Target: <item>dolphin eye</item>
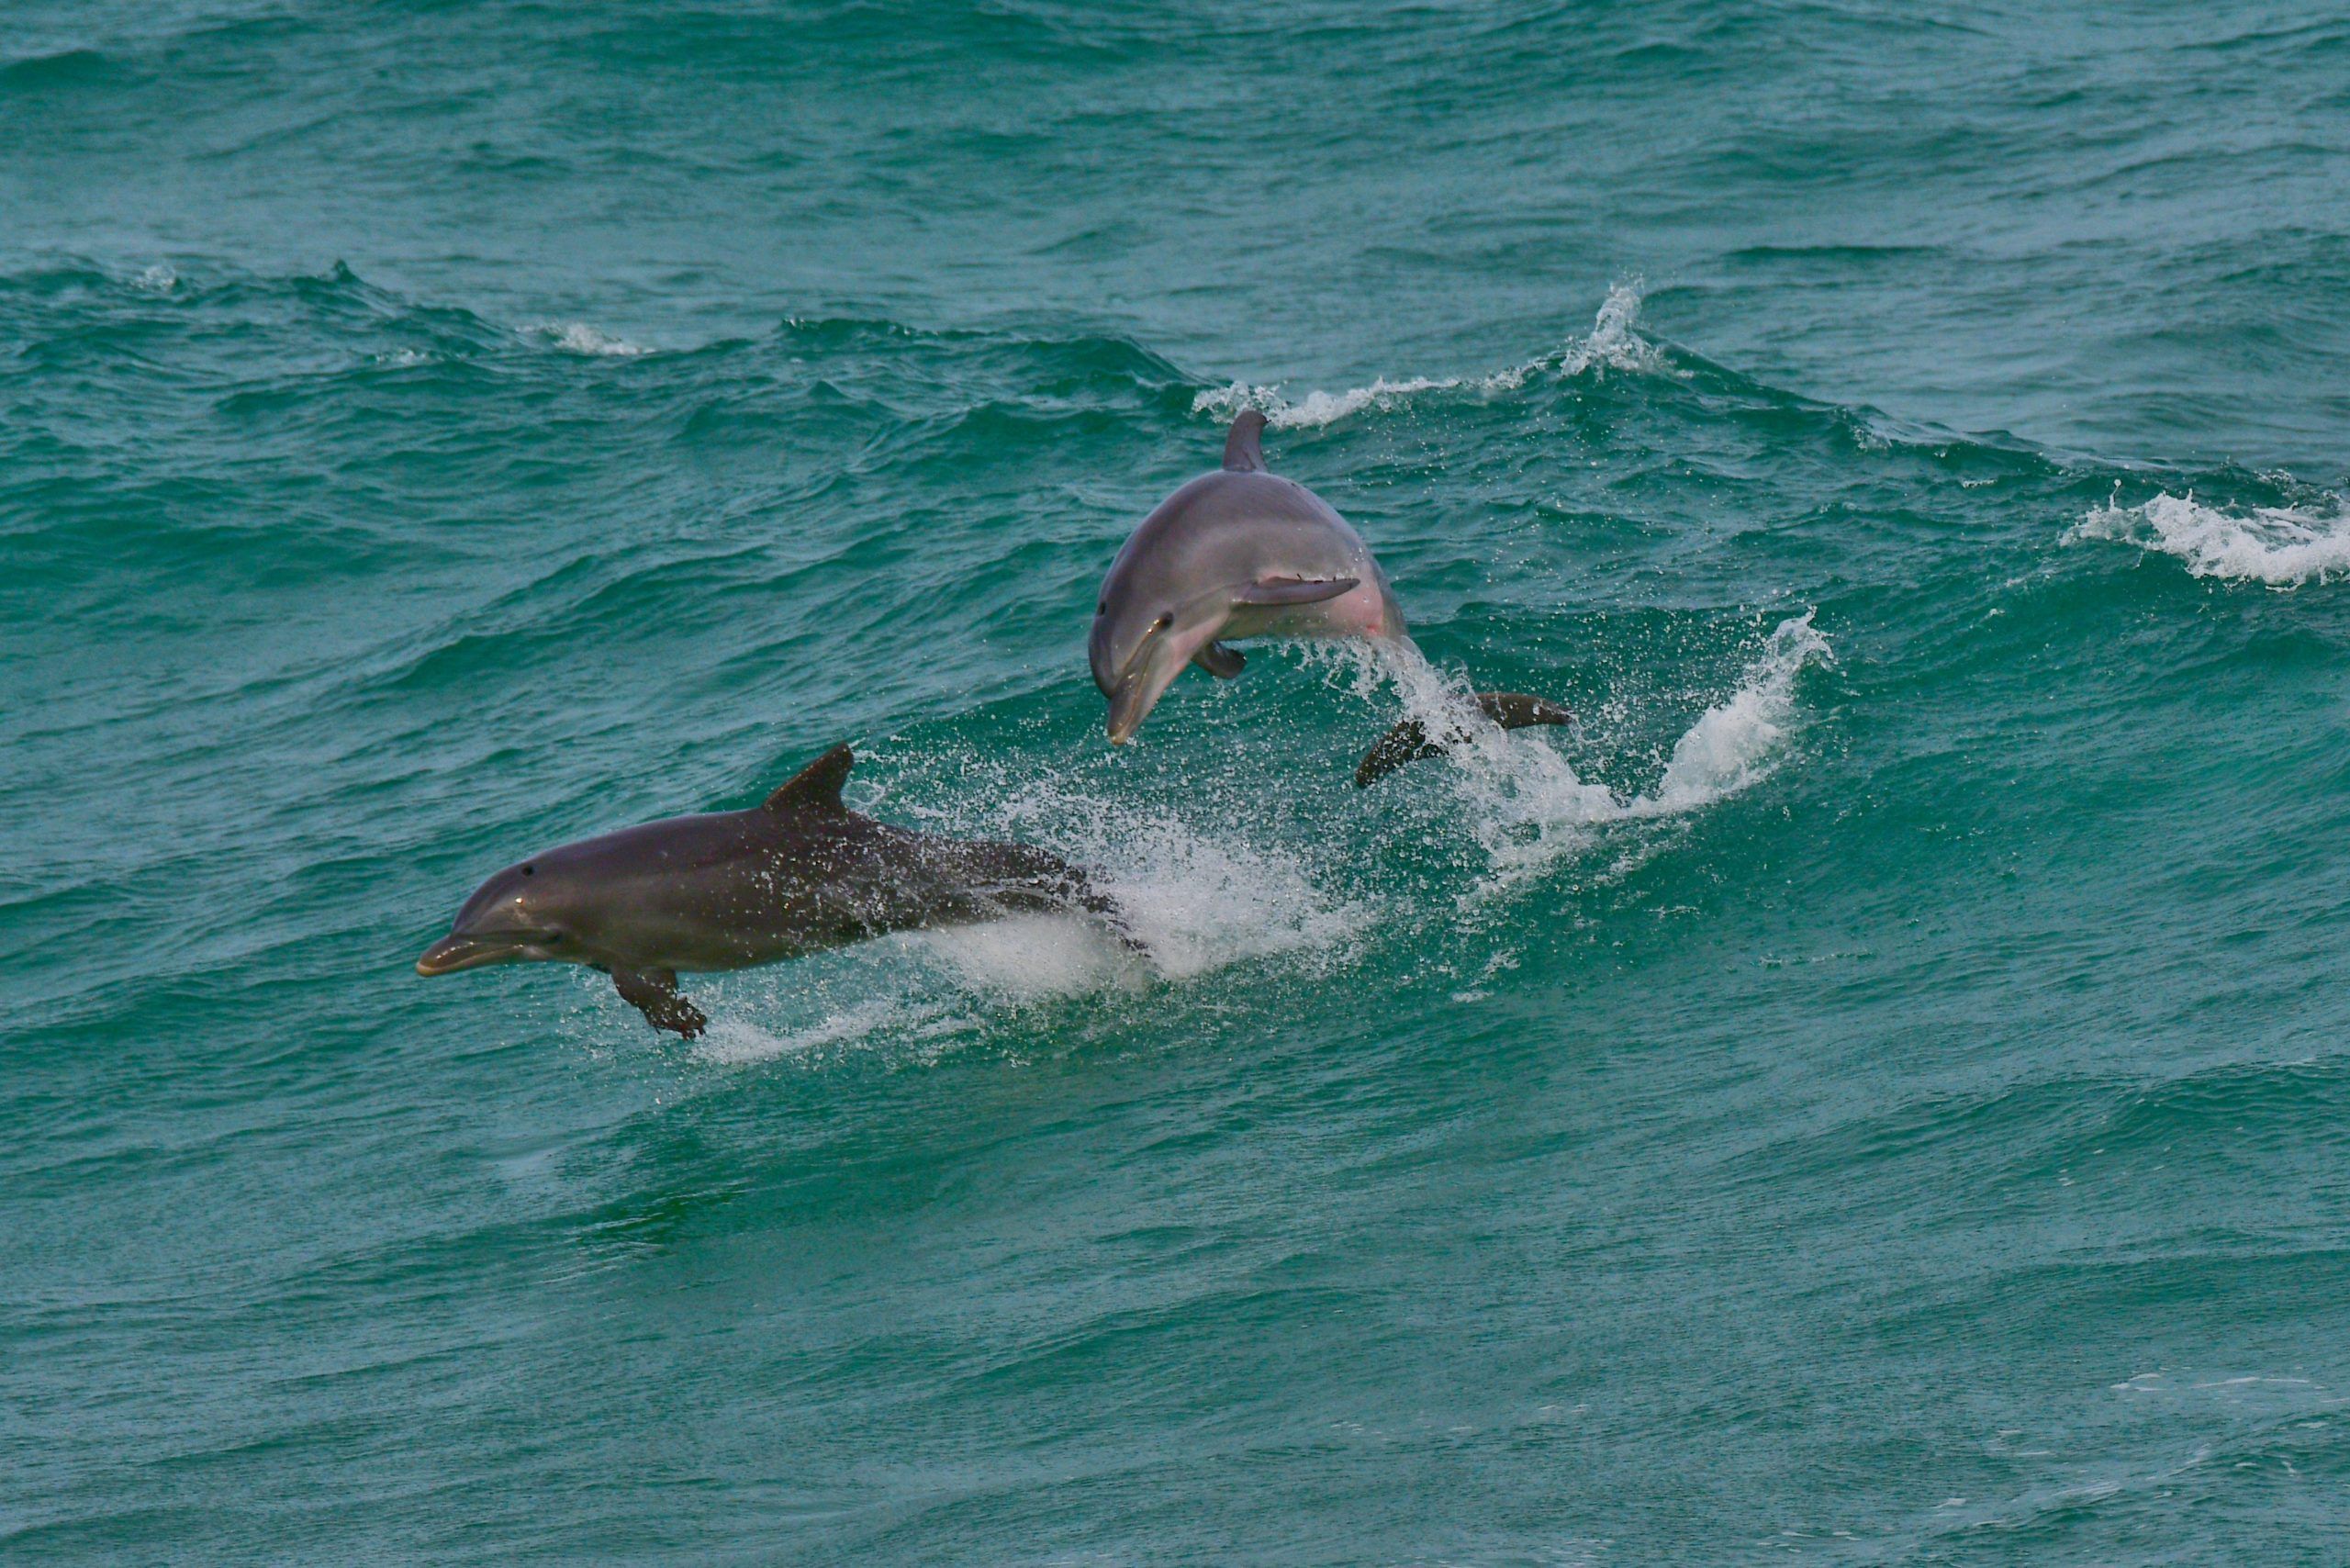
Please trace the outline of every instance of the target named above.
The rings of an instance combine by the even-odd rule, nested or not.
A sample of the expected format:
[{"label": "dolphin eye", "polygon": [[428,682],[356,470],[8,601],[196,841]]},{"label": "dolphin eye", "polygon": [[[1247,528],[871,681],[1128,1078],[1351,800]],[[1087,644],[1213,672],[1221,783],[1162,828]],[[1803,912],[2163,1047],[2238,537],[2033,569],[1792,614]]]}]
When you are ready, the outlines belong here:
[{"label": "dolphin eye", "polygon": [[1154,623],[1155,628],[1162,630],[1171,625],[1171,614],[1162,614]]},{"label": "dolphin eye", "polygon": [[521,868],[521,873],[526,876],[530,876],[534,874],[534,866],[527,864]]},{"label": "dolphin eye", "polygon": [[1096,616],[1106,614],[1106,599],[1097,602]]}]

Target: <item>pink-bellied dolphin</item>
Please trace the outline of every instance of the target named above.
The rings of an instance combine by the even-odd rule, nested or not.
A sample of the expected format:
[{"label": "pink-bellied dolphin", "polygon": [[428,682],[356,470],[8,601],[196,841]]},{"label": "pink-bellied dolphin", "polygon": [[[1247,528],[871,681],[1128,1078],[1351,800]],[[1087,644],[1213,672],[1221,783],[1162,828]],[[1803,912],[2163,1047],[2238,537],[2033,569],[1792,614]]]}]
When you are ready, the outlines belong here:
[{"label": "pink-bellied dolphin", "polygon": [[983,923],[1019,913],[1074,909],[1098,915],[1130,946],[1116,910],[1079,870],[1042,849],[1013,843],[949,839],[891,827],[846,808],[840,794],[855,758],[842,745],[815,761],[755,808],[660,821],[550,849],[492,875],[463,905],[450,935],[431,946],[415,965],[425,977],[511,962],[575,962],[610,973],[620,994],[657,1027],[694,1038],[708,1020],[677,989],[678,972],[732,970],[794,958],[899,931]]},{"label": "pink-bellied dolphin", "polygon": [[[1302,484],[1269,473],[1261,449],[1262,412],[1242,411],[1229,427],[1222,468],[1189,481],[1154,509],[1125,542],[1110,567],[1098,600],[1088,648],[1091,672],[1110,705],[1106,728],[1113,745],[1126,742],[1187,665],[1196,664],[1221,679],[1238,676],[1245,662],[1225,642],[1252,637],[1404,639],[1404,621],[1385,574],[1360,536],[1335,510]],[[1405,720],[1382,740],[1358,770],[1358,784],[1366,785],[1407,760],[1448,749],[1415,720]],[[1477,706],[1504,728],[1571,722],[1565,711],[1539,698],[1499,692],[1476,694]]]}]

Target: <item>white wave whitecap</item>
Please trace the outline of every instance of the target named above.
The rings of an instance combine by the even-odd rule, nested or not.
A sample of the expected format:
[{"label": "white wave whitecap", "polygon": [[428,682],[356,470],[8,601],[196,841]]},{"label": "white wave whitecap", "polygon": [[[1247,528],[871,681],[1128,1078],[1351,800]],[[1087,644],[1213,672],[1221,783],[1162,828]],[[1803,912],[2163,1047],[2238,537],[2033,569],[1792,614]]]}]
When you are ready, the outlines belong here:
[{"label": "white wave whitecap", "polygon": [[2177,557],[2194,576],[2290,588],[2350,573],[2350,507],[2336,497],[2331,514],[2292,508],[2252,508],[2233,512],[2165,492],[2137,506],[2124,507],[2113,502],[2094,510],[2066,533],[2066,541],[2106,540],[2131,543]]},{"label": "white wave whitecap", "polygon": [[538,323],[525,329],[526,332],[544,340],[558,351],[592,357],[636,357],[652,353],[653,350],[605,332],[588,323],[574,321],[566,323]]},{"label": "white wave whitecap", "polygon": [[1265,414],[1268,425],[1276,429],[1319,429],[1369,409],[1389,409],[1425,393],[1461,392],[1484,396],[1516,390],[1539,375],[1553,371],[1566,377],[1608,371],[1651,373],[1666,369],[1662,354],[1635,330],[1641,296],[1636,283],[1621,283],[1612,287],[1596,314],[1592,332],[1549,354],[1480,376],[1375,378],[1371,384],[1339,392],[1314,391],[1292,402],[1277,385],[1252,385],[1243,380],[1197,393],[1192,410],[1226,420],[1251,407]]}]

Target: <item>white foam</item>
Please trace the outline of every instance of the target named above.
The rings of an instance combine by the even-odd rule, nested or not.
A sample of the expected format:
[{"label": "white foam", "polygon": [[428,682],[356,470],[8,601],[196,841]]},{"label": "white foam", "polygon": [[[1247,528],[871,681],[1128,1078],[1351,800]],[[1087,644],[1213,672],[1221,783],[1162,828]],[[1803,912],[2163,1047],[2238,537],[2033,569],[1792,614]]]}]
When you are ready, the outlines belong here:
[{"label": "white foam", "polygon": [[652,353],[653,350],[607,333],[585,322],[574,321],[566,323],[539,323],[527,328],[527,331],[548,339],[553,346],[560,351],[594,357],[634,357]]},{"label": "white foam", "polygon": [[2191,492],[2183,498],[2163,493],[2135,507],[2121,507],[2116,499],[2094,510],[2066,533],[2066,542],[2112,539],[2180,558],[2194,576],[2290,588],[2350,573],[2350,506],[2333,496],[2332,514],[2292,508],[2253,508],[2236,513],[2196,502]]},{"label": "white foam", "polygon": [[1251,407],[1265,414],[1268,425],[1276,429],[1322,428],[1371,408],[1387,411],[1424,393],[1462,392],[1485,396],[1519,389],[1537,375],[1550,370],[1571,378],[1590,372],[1649,373],[1666,369],[1662,354],[1634,330],[1641,297],[1637,282],[1623,282],[1612,286],[1595,317],[1593,331],[1550,353],[1484,375],[1389,378],[1381,375],[1368,385],[1336,393],[1315,390],[1292,402],[1277,385],[1254,385],[1237,379],[1229,385],[1197,393],[1192,410],[1226,420]]},{"label": "white foam", "polygon": [[158,263],[148,266],[132,280],[133,286],[142,290],[156,293],[168,293],[177,286],[180,277],[168,263]]},{"label": "white foam", "polygon": [[1012,1002],[1094,992],[1118,985],[1140,985],[1138,967],[1096,922],[1072,915],[1038,914],[924,933],[919,939],[922,946],[948,967],[965,988]]}]

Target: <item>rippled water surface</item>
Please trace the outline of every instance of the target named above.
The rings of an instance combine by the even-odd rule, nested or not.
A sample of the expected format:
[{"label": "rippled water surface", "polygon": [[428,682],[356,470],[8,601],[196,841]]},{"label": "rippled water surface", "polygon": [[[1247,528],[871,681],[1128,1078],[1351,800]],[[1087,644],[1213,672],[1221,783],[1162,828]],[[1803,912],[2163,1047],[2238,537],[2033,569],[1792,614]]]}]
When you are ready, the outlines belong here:
[{"label": "rippled water surface", "polygon": [[[0,39],[0,1555],[13,1561],[1542,1563],[2339,1563],[2350,1537],[2350,25],[2320,6],[1912,9],[1847,4],[1283,8],[250,4],[19,6]],[[553,843],[662,815],[748,804],[836,741],[859,750],[850,802],[900,825],[1040,843],[1095,869],[1149,953],[1053,918],[890,940],[687,985],[714,1021],[695,1043],[655,1035],[593,974],[548,965],[420,980],[410,965],[488,870]],[[1120,540],[1256,407],[1271,462],[1352,520],[1393,577],[1416,652],[1257,644],[1237,681],[1179,680],[1131,747],[1110,748],[1083,651],[1092,596]],[[1354,762],[1384,727],[1467,680],[1553,696],[1580,715],[1354,790]]]}]

